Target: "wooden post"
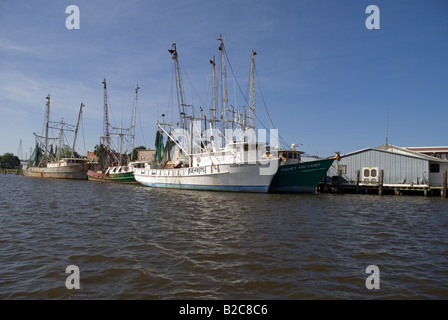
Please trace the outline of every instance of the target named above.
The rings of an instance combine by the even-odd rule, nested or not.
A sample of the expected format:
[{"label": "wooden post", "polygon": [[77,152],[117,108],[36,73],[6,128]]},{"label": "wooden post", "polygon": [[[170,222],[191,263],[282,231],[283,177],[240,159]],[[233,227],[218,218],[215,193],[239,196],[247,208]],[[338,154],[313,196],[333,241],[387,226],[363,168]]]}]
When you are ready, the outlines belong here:
[{"label": "wooden post", "polygon": [[383,195],[383,182],[384,170],[380,170],[379,181],[379,195]]},{"label": "wooden post", "polygon": [[326,175],[324,179],[323,193],[327,193],[327,177]]},{"label": "wooden post", "polygon": [[341,193],[342,191],[342,184],[341,186],[342,182],[342,170],[338,169],[338,193]]},{"label": "wooden post", "polygon": [[443,183],[442,187],[441,196],[446,198],[447,196],[447,170],[444,170],[443,173]]},{"label": "wooden post", "polygon": [[359,194],[359,190],[360,174],[360,170],[357,170],[357,174],[356,187],[356,193]]},{"label": "wooden post", "polygon": [[319,193],[326,193],[327,183],[327,177],[325,174],[325,176],[319,183],[318,189]]}]

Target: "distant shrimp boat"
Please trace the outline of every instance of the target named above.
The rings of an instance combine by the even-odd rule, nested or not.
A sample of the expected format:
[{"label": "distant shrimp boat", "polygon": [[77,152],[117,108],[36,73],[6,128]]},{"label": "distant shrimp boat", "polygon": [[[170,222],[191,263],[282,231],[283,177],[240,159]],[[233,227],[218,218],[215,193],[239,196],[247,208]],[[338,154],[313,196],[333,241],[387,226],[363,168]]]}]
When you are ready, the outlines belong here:
[{"label": "distant shrimp boat", "polygon": [[[134,173],[134,168],[141,166],[142,164],[138,162],[132,162],[128,163],[128,156],[124,157],[121,148],[123,141],[123,137],[129,135],[131,138],[131,152],[134,146],[136,110],[137,104],[137,95],[139,88],[138,84],[136,84],[132,120],[132,124],[130,129],[124,128],[116,128],[121,131],[112,134],[109,130],[107,95],[107,89],[106,78],[102,83],[104,86],[104,123],[105,121],[104,136],[100,137],[103,140],[98,151],[100,159],[99,168],[93,169],[87,172],[88,181],[114,182],[121,183],[139,183],[135,180]],[[111,135],[117,135],[120,139],[120,149],[119,153],[112,150],[110,141]],[[111,162],[118,163],[118,165],[111,164]],[[128,131],[132,133],[124,133]]]},{"label": "distant shrimp boat", "polygon": [[90,170],[87,172],[88,180],[95,181],[107,182],[130,183],[138,183],[134,176],[134,171],[140,168],[144,168],[145,163],[150,163],[144,161],[140,162],[132,162],[125,166],[119,166],[109,167],[104,173],[101,171],[94,171]]},{"label": "distant shrimp boat", "polygon": [[93,181],[113,182],[128,183],[137,183],[134,177],[133,170],[132,172],[128,166],[121,166],[117,167],[109,167],[104,173],[100,171],[95,172],[95,171],[90,170],[87,172],[88,180]]},{"label": "distant shrimp boat", "polygon": [[90,167],[90,163],[86,159],[72,158],[64,158],[56,162],[47,162],[43,167],[35,166],[31,166],[27,168],[22,169],[24,176],[31,177],[45,178],[62,179],[66,179],[87,180],[87,172]]},{"label": "distant shrimp boat", "polygon": [[84,105],[81,103],[78,119],[78,123],[76,127],[73,148],[71,149],[72,157],[63,157],[57,152],[53,152],[53,145],[49,148],[50,141],[57,141],[59,147],[58,151],[60,152],[62,140],[63,132],[68,124],[63,122],[60,123],[60,133],[58,138],[50,138],[48,135],[48,130],[50,126],[49,116],[50,112],[50,96],[48,93],[46,107],[47,105],[46,130],[45,137],[42,137],[35,134],[36,140],[36,147],[28,165],[22,169],[24,176],[29,177],[49,178],[58,179],[66,179],[87,180],[87,172],[90,168],[91,164],[88,160],[80,158],[73,157],[80,116]]}]

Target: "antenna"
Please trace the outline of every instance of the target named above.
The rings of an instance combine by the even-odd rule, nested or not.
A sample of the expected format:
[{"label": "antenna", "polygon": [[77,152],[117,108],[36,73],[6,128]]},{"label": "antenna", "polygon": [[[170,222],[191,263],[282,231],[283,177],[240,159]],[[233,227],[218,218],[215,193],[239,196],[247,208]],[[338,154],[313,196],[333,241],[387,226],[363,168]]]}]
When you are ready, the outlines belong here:
[{"label": "antenna", "polygon": [[18,158],[22,161],[23,157],[22,144],[22,139],[20,139],[18,151],[18,155],[17,153]]},{"label": "antenna", "polygon": [[388,145],[388,134],[389,118],[389,107],[388,105],[387,113],[387,117],[386,132],[386,145]]}]

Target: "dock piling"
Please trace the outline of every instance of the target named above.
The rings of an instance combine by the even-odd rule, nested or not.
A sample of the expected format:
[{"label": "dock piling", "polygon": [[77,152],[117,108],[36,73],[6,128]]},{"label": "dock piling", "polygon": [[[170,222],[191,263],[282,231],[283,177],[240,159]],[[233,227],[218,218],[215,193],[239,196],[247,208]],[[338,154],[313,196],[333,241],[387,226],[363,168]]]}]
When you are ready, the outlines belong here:
[{"label": "dock piling", "polygon": [[383,184],[384,170],[380,170],[379,181],[379,195],[383,195]]},{"label": "dock piling", "polygon": [[338,181],[337,179],[338,187],[338,193],[342,193],[342,170],[340,169],[338,169]]},{"label": "dock piling", "polygon": [[443,173],[443,181],[441,193],[441,196],[445,198],[447,197],[447,170],[444,170]]},{"label": "dock piling", "polygon": [[360,170],[356,170],[358,171],[355,173],[357,173],[356,188],[356,193],[359,194],[359,190],[360,176]]}]

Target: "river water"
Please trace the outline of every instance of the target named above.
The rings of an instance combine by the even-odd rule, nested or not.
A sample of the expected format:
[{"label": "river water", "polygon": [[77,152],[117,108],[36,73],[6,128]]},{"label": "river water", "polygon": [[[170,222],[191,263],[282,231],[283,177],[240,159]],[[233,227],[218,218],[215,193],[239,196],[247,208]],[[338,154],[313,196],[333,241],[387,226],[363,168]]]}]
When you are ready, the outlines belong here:
[{"label": "river water", "polygon": [[[0,175],[0,299],[7,299],[273,299],[448,299],[448,200],[434,197],[318,194],[313,195],[228,193],[155,189],[142,186],[82,181],[40,179],[14,175]],[[65,271],[71,264],[78,267],[80,288],[69,290],[65,282],[71,274]],[[371,265],[377,266],[377,271],[366,273],[366,268]],[[368,289],[367,282],[380,287]]]}]

